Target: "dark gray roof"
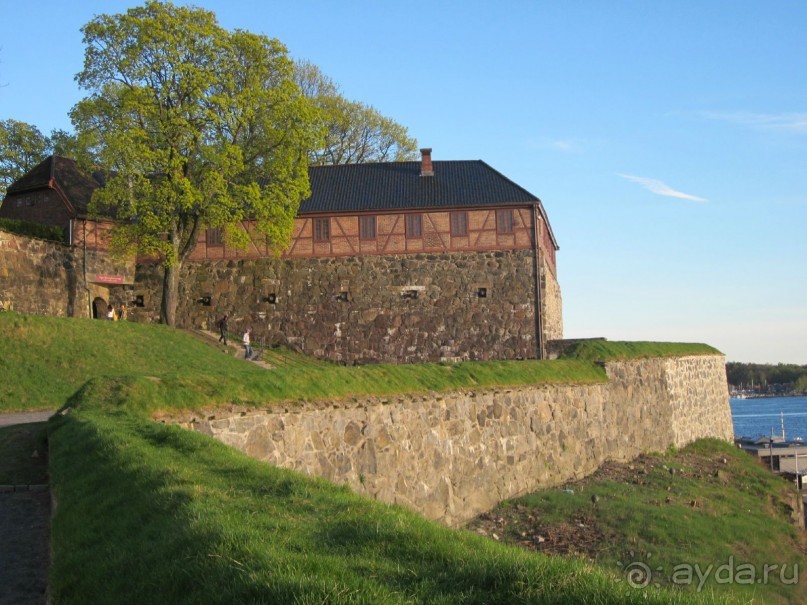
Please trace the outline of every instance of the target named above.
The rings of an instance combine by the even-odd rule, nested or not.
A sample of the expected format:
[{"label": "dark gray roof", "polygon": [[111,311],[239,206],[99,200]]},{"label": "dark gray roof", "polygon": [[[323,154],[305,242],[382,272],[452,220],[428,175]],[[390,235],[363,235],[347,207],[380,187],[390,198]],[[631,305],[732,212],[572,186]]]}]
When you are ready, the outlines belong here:
[{"label": "dark gray roof", "polygon": [[52,155],[47,158],[11,185],[7,191],[7,195],[51,187],[51,182],[61,190],[73,208],[74,215],[85,216],[87,212],[87,207],[95,189],[102,185],[99,173],[92,177],[88,176],[81,171],[73,159]]},{"label": "dark gray roof", "polygon": [[419,161],[406,162],[376,163],[311,167],[309,172],[312,196],[301,203],[299,214],[351,212],[432,208],[456,208],[478,206],[530,204],[540,202],[538,198],[511,181],[482,161],[433,161],[434,176],[420,176],[421,165]]},{"label": "dark gray roof", "polygon": [[[329,214],[399,210],[472,208],[476,207],[532,205],[536,203],[549,226],[546,214],[538,198],[480,160],[470,161],[433,161],[433,176],[421,176],[421,161],[376,163],[310,167],[309,173],[312,195],[301,203],[298,214]],[[84,174],[74,160],[58,156],[50,156],[8,188],[7,195],[49,186],[51,179],[63,192],[71,204],[76,215],[85,216],[93,191],[104,183],[104,173],[97,172],[91,176]]]}]

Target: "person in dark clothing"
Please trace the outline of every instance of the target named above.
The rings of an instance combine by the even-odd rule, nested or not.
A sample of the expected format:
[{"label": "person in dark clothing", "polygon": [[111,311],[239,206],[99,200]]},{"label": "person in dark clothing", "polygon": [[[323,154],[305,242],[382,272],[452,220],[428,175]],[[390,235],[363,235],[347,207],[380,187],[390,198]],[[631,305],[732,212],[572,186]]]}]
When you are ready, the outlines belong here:
[{"label": "person in dark clothing", "polygon": [[220,331],[220,335],[219,342],[223,342],[226,347],[227,343],[228,323],[228,316],[226,313],[217,323]]}]

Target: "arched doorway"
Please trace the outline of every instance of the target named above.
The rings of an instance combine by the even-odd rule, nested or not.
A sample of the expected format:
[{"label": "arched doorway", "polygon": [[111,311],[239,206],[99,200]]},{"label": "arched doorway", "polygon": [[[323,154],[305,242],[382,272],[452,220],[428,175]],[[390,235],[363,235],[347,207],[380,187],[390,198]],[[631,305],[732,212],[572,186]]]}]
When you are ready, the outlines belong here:
[{"label": "arched doorway", "polygon": [[107,301],[100,297],[96,297],[93,301],[92,307],[93,319],[107,319],[107,309],[108,305]]}]

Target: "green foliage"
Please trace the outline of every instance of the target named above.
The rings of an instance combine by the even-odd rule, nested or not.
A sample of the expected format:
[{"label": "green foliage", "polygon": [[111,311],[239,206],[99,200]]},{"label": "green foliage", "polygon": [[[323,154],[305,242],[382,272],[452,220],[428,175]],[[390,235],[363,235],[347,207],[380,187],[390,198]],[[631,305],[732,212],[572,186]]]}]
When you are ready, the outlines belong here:
[{"label": "green foliage", "polygon": [[635,342],[609,341],[602,339],[582,341],[573,345],[563,353],[562,357],[566,359],[575,359],[595,361],[603,361],[623,359],[635,359],[653,357],[668,357],[692,355],[708,355],[721,354],[718,350],[708,345],[697,343],[678,343],[633,341]]},{"label": "green foliage", "polygon": [[52,489],[57,503],[52,525],[52,557],[49,592],[52,603],[220,603],[441,604],[716,603],[725,601],[711,596],[688,596],[651,589],[639,592],[583,561],[535,555],[431,522],[398,506],[390,506],[353,494],[348,489],[252,460],[207,436],[152,422],[126,411],[104,412],[80,405],[67,416],[54,418],[50,425]]},{"label": "green foliage", "polygon": [[63,229],[61,227],[50,225],[44,225],[20,220],[0,218],[0,229],[13,233],[26,236],[49,240],[61,243],[65,243],[65,237]]},{"label": "green foliage", "polygon": [[309,194],[306,154],[320,141],[316,112],[294,81],[293,65],[280,41],[240,30],[228,31],[220,27],[213,13],[199,8],[150,1],[123,14],[98,16],[82,28],[86,47],[84,68],[77,76],[78,83],[91,94],[73,108],[71,115],[82,142],[111,174],[105,187],[95,192],[90,211],[101,215],[113,208],[118,219],[110,242],[115,250],[157,255],[166,265],[161,321],[174,325],[178,278],[169,268],[179,267],[195,246],[198,232],[205,227],[223,227],[228,243],[244,247],[250,239],[242,224],[249,219],[271,248],[280,250],[287,246],[299,202]]},{"label": "green foliage", "polygon": [[384,116],[374,108],[363,103],[346,99],[339,91],[338,86],[314,65],[305,61],[296,63],[295,70],[296,80],[305,94],[312,99],[319,112],[325,133],[324,144],[312,151],[310,161],[316,165],[330,165],[412,160],[417,158],[417,141],[408,135],[408,130],[393,120]]},{"label": "green foliage", "polygon": [[33,168],[48,156],[52,148],[51,141],[35,126],[12,119],[0,121],[0,200],[4,197],[7,189],[12,183]]},{"label": "green foliage", "polygon": [[76,134],[60,129],[54,129],[50,135],[50,140],[53,154],[56,155],[76,160],[80,165],[85,167],[98,165],[98,159],[92,155],[92,150],[84,146],[84,141],[79,138]]},{"label": "green foliage", "polygon": [[19,315],[11,312],[0,313],[0,371],[5,378],[0,383],[0,409],[13,410],[57,409],[80,388],[97,395],[97,400],[149,411],[190,409],[234,403],[254,405],[275,401],[296,401],[367,395],[384,396],[479,387],[513,386],[540,383],[588,383],[606,381],[604,370],[592,364],[575,360],[492,362],[470,362],[455,364],[381,365],[347,367],[328,364],[293,362],[268,371],[221,352],[184,332],[157,325]]}]

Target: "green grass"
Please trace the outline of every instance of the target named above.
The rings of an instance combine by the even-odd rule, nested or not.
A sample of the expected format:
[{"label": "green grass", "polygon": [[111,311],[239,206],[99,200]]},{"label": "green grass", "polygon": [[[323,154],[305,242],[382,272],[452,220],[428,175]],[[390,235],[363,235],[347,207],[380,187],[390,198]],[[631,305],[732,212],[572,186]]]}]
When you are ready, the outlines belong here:
[{"label": "green grass", "polygon": [[699,355],[710,355],[721,354],[718,350],[706,344],[694,343],[676,343],[636,341],[631,342],[621,341],[608,341],[604,339],[580,341],[567,349],[561,356],[565,359],[572,359],[594,361],[600,361],[647,358],[652,357],[669,357]]},{"label": "green grass", "polygon": [[260,349],[256,348],[256,352],[260,353],[260,359],[273,365],[279,367],[290,367],[331,366],[335,364],[326,360],[318,359],[290,349],[281,345]]},{"label": "green grass", "polygon": [[707,596],[682,596],[674,592],[632,590],[615,576],[576,559],[539,556],[428,521],[412,512],[357,496],[345,488],[263,464],[202,435],[150,421],[128,410],[111,411],[76,397],[72,411],[51,421],[52,488],[57,504],[52,530],[54,548],[50,579],[52,603],[276,603],[383,604],[410,603],[469,604],[496,603],[711,603],[724,601]]},{"label": "green grass", "polygon": [[47,442],[46,423],[40,422],[4,427],[0,427],[0,485],[27,485],[44,484],[48,483],[47,462]]},{"label": "green grass", "polygon": [[[605,473],[559,489],[544,490],[503,504],[491,516],[518,514],[505,530],[507,540],[518,542],[536,521],[545,529],[575,520],[597,529],[604,538],[592,557],[605,569],[620,570],[631,562],[643,562],[655,570],[653,581],[671,586],[676,566],[680,571],[678,584],[693,592],[700,583],[693,565],[698,565],[703,575],[712,566],[712,572],[703,584],[704,589],[735,593],[740,599],[769,603],[794,603],[807,601],[801,586],[789,582],[807,569],[804,534],[790,521],[794,499],[798,497],[792,485],[764,468],[752,457],[725,443],[705,439],[671,454],[647,456],[622,478]],[[766,584],[734,582],[722,584],[716,581],[715,570],[731,561],[736,570],[741,564],[756,571],[755,579],[762,577],[765,565],[778,565]],[[726,567],[723,577],[737,577],[746,580],[751,576],[731,576]],[[596,504],[591,501],[594,494],[599,498]],[[782,564],[785,568],[784,576],[780,576]]]},{"label": "green grass", "polygon": [[224,354],[185,333],[154,325],[0,314],[0,400],[2,409],[47,409],[70,405],[70,411],[49,421],[51,489],[55,499],[49,591],[52,603],[326,603],[333,604],[374,603],[717,603],[725,600],[708,594],[685,595],[675,591],[631,589],[618,574],[577,559],[542,556],[433,523],[409,511],[360,497],[345,488],[260,463],[206,436],[150,421],[150,412],[199,408],[227,403],[258,404],[273,401],[372,395],[383,397],[406,393],[555,382],[603,382],[604,370],[588,360],[366,366],[355,368],[301,362],[268,371]]},{"label": "green grass", "polygon": [[[5,378],[0,384],[0,409],[10,411],[57,409],[80,387],[107,401],[150,412],[192,409],[229,404],[256,405],[278,401],[298,401],[370,395],[384,397],[398,394],[556,382],[583,383],[606,381],[605,371],[591,363],[578,360],[490,362],[469,362],[456,364],[378,365],[347,367],[313,361],[306,363],[304,356],[284,354],[293,361],[269,371],[226,354],[187,333],[158,325],[19,315],[15,313],[0,313],[0,372]],[[277,352],[269,349],[269,360]]]}]

